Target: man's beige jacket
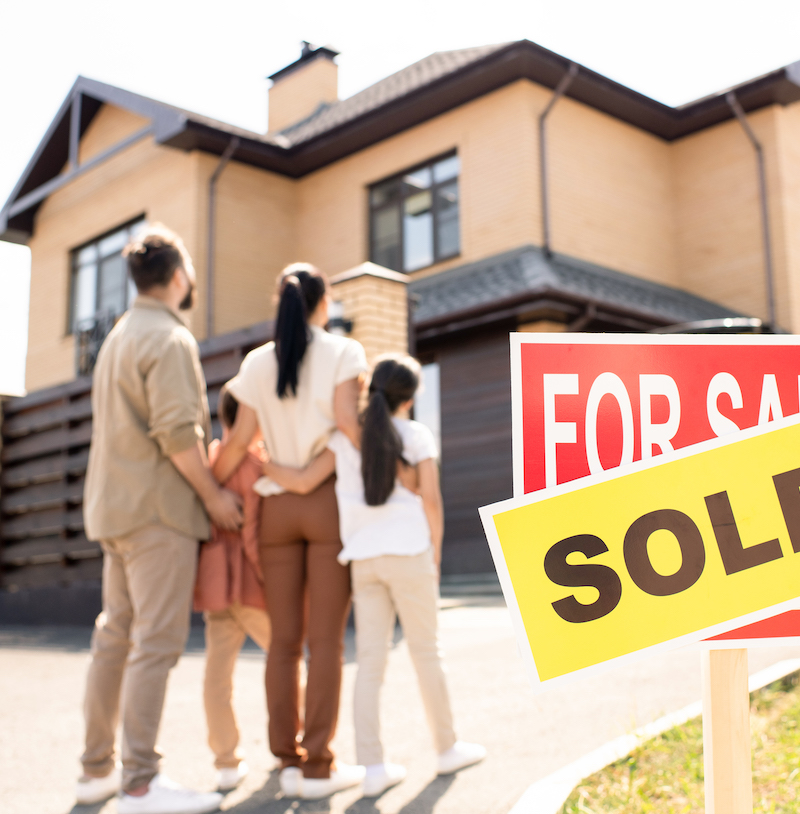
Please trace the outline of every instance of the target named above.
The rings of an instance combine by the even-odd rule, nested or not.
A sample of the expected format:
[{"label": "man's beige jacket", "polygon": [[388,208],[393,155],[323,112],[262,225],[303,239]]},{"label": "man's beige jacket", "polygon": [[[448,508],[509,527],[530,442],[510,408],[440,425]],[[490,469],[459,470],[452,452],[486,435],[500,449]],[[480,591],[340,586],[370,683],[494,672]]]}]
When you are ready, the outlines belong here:
[{"label": "man's beige jacket", "polygon": [[117,538],[149,524],[161,524],[198,539],[209,538],[209,522],[203,506],[193,489],[169,460],[169,456],[189,448],[200,439],[207,445],[210,438],[210,421],[205,382],[195,339],[176,313],[158,299],[140,295],[106,338],[95,366],[92,394],[93,429],[84,495],[84,515],[87,538],[97,540]]}]

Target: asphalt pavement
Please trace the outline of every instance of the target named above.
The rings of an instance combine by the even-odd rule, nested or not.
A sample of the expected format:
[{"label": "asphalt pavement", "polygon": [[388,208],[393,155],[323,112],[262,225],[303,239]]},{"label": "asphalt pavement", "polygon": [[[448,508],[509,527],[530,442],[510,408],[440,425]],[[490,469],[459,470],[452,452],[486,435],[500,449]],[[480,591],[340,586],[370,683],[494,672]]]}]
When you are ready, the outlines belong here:
[{"label": "asphalt pavement", "polygon": [[[281,798],[274,761],[266,746],[262,654],[249,642],[238,661],[236,676],[236,707],[251,773],[241,787],[227,796],[222,809],[240,814],[343,813],[363,814],[506,814],[532,783],[555,772],[612,739],[700,699],[700,653],[679,650],[537,695],[531,691],[518,654],[507,610],[501,597],[464,594],[443,600],[440,618],[443,645],[459,738],[483,743],[490,753],[483,763],[449,777],[435,777],[435,759],[405,641],[398,630],[382,699],[384,740],[388,759],[408,767],[408,779],[376,800],[361,798],[357,790],[344,791],[327,800],[307,802]],[[100,806],[74,806],[73,791],[79,768],[82,734],[81,700],[88,659],[89,630],[84,628],[0,628],[0,810],[5,814],[115,814],[114,800]],[[212,789],[215,777],[210,751],[206,747],[201,695],[203,664],[202,630],[194,630],[186,653],[171,675],[160,740],[165,770],[176,781],[204,790]],[[352,691],[355,674],[352,634],[349,630],[340,725],[334,746],[341,760],[355,761],[352,721]],[[800,647],[750,649],[751,673],[784,659],[800,657]]]}]

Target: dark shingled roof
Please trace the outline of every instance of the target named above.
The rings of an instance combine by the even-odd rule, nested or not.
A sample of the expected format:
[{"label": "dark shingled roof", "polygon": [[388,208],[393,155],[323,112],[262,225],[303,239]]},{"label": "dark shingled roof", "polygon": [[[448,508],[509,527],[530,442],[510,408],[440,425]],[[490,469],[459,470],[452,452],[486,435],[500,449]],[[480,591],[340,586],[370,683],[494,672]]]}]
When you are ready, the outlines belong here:
[{"label": "dark shingled roof", "polygon": [[659,325],[738,316],[742,314],[682,290],[646,280],[573,258],[556,254],[549,259],[540,248],[526,246],[515,250],[411,282],[409,288],[417,300],[413,321],[418,327],[446,322],[452,319],[500,310],[504,304],[531,302],[545,298],[591,303],[607,311],[635,315],[644,321]]},{"label": "dark shingled roof", "polygon": [[435,53],[395,73],[347,99],[330,104],[323,104],[308,118],[283,130],[277,138],[277,142],[287,147],[300,144],[370,112],[464,68],[506,47],[512,43],[497,44]]}]

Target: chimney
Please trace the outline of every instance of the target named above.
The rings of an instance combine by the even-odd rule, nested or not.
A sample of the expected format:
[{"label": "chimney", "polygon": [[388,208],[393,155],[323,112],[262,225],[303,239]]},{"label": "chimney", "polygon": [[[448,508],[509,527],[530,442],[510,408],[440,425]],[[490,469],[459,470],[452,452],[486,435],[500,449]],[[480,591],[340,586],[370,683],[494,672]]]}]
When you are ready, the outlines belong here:
[{"label": "chimney", "polygon": [[301,56],[298,60],[268,77],[272,82],[269,93],[268,127],[270,133],[280,132],[310,116],[322,103],[332,103],[338,100],[338,69],[334,59],[340,53],[327,47],[315,47],[303,40]]}]

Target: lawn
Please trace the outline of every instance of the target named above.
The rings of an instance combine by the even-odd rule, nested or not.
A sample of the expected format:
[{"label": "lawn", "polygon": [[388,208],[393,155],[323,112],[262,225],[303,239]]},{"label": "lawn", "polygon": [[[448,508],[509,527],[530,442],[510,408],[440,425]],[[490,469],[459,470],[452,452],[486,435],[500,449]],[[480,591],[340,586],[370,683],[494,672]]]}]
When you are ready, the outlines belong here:
[{"label": "lawn", "polygon": [[[656,814],[704,814],[702,722],[696,718],[645,743],[625,758],[584,780],[572,793],[564,805],[562,814]],[[800,808],[800,674],[795,673],[751,695],[751,735],[753,766],[754,811],[758,814],[797,814]]]}]

